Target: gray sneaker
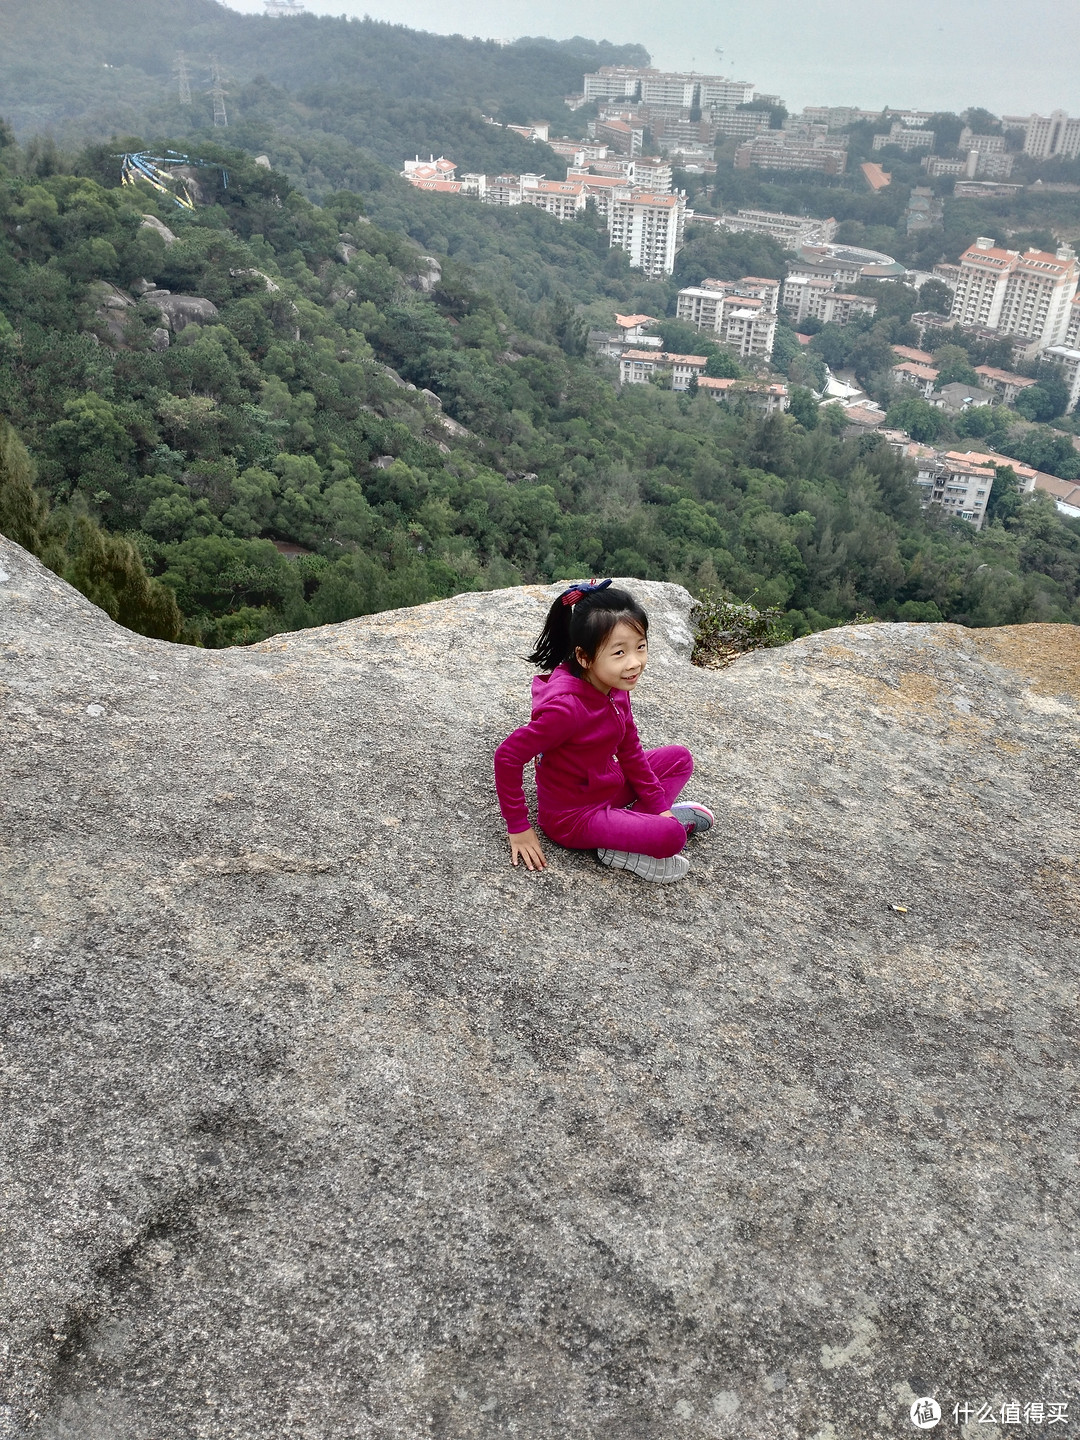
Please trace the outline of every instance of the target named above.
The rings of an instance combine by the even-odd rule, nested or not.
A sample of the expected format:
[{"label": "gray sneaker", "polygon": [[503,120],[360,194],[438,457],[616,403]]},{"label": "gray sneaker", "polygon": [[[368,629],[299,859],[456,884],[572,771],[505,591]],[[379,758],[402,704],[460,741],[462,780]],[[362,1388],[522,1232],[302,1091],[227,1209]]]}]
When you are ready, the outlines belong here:
[{"label": "gray sneaker", "polygon": [[703,833],[712,827],[715,818],[713,812],[699,802],[687,801],[677,801],[670,807],[673,815],[681,824],[694,826],[690,834]]},{"label": "gray sneaker", "polygon": [[655,858],[643,854],[606,849],[598,849],[597,854],[600,863],[611,868],[626,870],[644,880],[656,883],[672,883],[682,878],[688,873],[690,866],[688,859],[681,853],[667,858]]}]

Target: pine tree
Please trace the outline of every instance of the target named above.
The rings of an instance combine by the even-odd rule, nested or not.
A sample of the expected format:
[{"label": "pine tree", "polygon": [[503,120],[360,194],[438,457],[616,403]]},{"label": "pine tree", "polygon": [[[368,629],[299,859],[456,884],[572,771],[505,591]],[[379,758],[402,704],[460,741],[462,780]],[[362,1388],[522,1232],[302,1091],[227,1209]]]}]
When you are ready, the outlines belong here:
[{"label": "pine tree", "polygon": [[47,501],[34,485],[34,465],[20,438],[7,421],[0,417],[0,532],[32,554],[82,592],[121,625],[144,635],[171,641],[180,639],[184,623],[174,596],[167,587],[149,577],[137,550],[124,538],[107,534],[89,516],[78,516],[70,526],[51,512]]}]

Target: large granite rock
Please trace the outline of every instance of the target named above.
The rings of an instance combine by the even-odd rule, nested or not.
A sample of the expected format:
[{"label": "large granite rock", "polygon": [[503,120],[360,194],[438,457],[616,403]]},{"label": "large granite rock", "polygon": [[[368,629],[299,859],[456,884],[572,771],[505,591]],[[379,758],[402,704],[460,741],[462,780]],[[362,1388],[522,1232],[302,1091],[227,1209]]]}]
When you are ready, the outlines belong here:
[{"label": "large granite rock", "polygon": [[0,1434],[43,1440],[279,1440],[280,1436],[564,1440],[861,1440],[912,1433],[911,1402],[932,1394],[946,1411],[941,1433],[988,1437],[1018,1432],[974,1419],[976,1405],[1071,1403],[1077,1413],[1077,785],[1080,632],[1050,625],[995,631],[877,625],[837,630],[706,673],[688,664],[687,595],[675,586],[635,583],[654,618],[653,662],[636,706],[646,743],[687,742],[699,760],[693,790],[719,813],[683,884],[653,888],[552,846],[544,875],[512,871],[489,780],[492,746],[527,713],[527,650],[551,593],[537,587],[467,596],[219,653],[176,647],[128,634],[13,546],[0,541],[6,874],[3,911]]}]

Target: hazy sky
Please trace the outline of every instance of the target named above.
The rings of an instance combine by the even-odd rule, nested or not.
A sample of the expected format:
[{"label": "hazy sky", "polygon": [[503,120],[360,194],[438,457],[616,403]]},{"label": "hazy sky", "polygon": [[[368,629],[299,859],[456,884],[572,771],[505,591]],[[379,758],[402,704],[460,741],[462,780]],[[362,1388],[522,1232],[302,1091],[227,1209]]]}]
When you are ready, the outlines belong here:
[{"label": "hazy sky", "polygon": [[[1080,114],[1080,0],[1043,0],[1029,9],[1021,0],[873,0],[845,4],[814,0],[684,0],[672,5],[651,0],[306,0],[306,8],[314,13],[364,15],[431,31],[495,38],[542,34],[564,39],[576,34],[620,43],[640,42],[664,68],[693,68],[750,80],[762,91],[781,94],[791,108],[824,103],[954,109],[980,103],[996,113],[1047,113],[1056,107]],[[262,0],[227,0],[233,9],[262,14]]]}]

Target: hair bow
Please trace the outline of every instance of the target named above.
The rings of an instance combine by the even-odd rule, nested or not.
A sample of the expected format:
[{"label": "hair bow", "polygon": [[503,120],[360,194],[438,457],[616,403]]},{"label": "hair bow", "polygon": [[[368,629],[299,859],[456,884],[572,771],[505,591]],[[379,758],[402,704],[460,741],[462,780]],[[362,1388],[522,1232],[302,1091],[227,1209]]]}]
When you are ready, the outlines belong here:
[{"label": "hair bow", "polygon": [[598,580],[592,579],[587,582],[578,582],[561,595],[562,605],[574,605],[586,595],[602,590],[612,584],[611,579]]}]

